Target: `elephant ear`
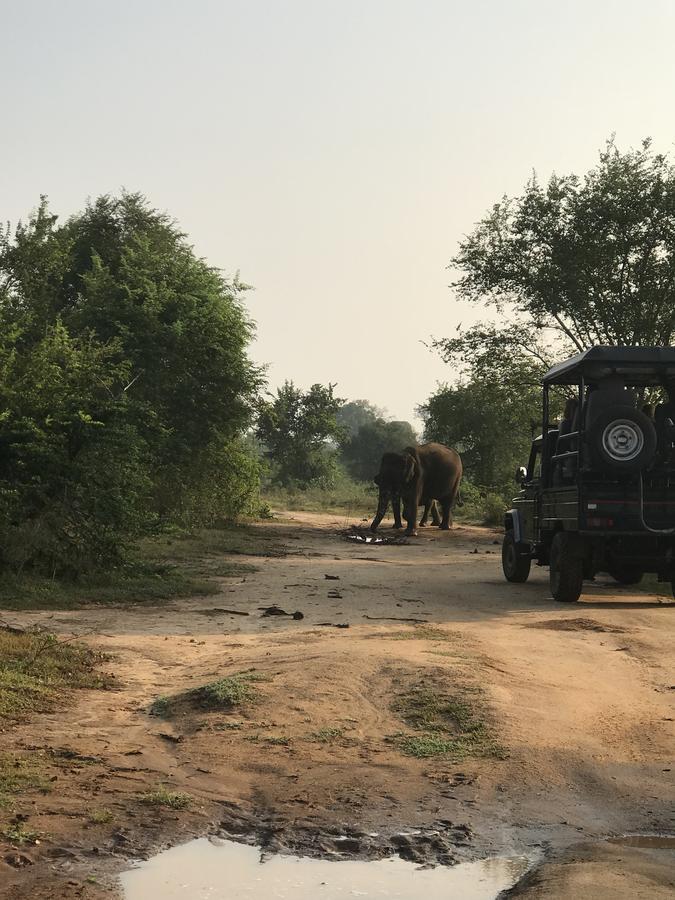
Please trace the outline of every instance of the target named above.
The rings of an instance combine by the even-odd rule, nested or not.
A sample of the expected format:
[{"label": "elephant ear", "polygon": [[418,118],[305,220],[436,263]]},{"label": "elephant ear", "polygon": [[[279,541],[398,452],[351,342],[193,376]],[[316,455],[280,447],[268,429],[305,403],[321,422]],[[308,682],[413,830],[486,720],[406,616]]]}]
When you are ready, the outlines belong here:
[{"label": "elephant ear", "polygon": [[407,483],[413,480],[419,472],[419,466],[416,458],[416,454],[412,453],[412,448],[407,448],[405,458],[404,481]]}]

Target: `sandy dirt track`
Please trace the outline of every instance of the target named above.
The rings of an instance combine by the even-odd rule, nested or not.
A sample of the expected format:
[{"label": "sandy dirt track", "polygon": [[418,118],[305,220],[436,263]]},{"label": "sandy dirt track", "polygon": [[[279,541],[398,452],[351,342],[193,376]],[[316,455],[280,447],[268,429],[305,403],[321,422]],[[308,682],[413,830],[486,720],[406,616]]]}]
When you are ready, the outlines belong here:
[{"label": "sandy dirt track", "polygon": [[[363,856],[387,852],[397,831],[416,827],[423,837],[402,850],[411,858],[453,860],[477,854],[529,851],[552,860],[521,887],[518,897],[667,897],[675,892],[674,852],[619,851],[600,842],[607,836],[631,832],[675,833],[674,745],[675,741],[674,603],[599,579],[574,606],[549,600],[546,571],[535,569],[526,585],[508,585],[502,578],[498,532],[460,525],[447,534],[429,527],[406,546],[356,546],[338,535],[348,523],[340,516],[292,513],[260,527],[277,555],[250,559],[259,570],[242,578],[222,579],[220,594],[155,607],[95,608],[51,613],[3,613],[3,620],[22,626],[39,624],[63,636],[78,635],[112,655],[109,665],[119,686],[111,692],[79,692],[70,707],[0,735],[3,751],[48,752],[54,786],[50,794],[23,795],[17,807],[43,838],[39,846],[18,850],[5,844],[0,855],[0,897],[110,897],[93,880],[108,886],[124,860],[196,834],[224,830],[257,836],[271,846],[318,853],[334,848],[330,835],[350,834],[349,851]],[[419,759],[403,755],[392,739],[403,727],[391,699],[411,685],[449,686],[478,684],[485,693],[491,726],[506,753],[489,758]],[[225,717],[197,711],[168,721],[147,714],[153,700],[250,668],[263,675],[256,705]],[[160,784],[191,794],[192,806],[184,812],[149,808],[138,797]],[[274,603],[305,618],[261,617],[261,609]],[[111,822],[92,824],[91,811],[104,808],[112,812]],[[383,836],[379,845],[365,836],[374,829]]]}]

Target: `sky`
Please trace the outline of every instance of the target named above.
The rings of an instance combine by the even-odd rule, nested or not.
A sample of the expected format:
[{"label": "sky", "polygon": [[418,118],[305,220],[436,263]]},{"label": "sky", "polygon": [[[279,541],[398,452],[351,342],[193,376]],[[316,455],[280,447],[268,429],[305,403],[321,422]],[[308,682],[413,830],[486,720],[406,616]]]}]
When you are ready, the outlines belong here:
[{"label": "sky", "polygon": [[458,376],[426,344],[480,318],[480,311],[454,299],[448,267],[460,240],[503,194],[518,195],[534,169],[540,177],[590,169],[611,133],[624,150],[651,135],[656,149],[671,152],[675,135],[675,4],[670,0],[461,0],[62,0],[0,0],[1,121],[0,160],[0,222],[25,218],[45,193],[54,212],[65,217],[81,209],[88,198],[125,189],[144,193],[152,205],[174,216],[201,257],[253,286],[246,303],[258,330],[250,355],[267,366],[270,391],[289,378],[301,387],[332,382],[339,397],[368,399],[395,418],[415,421],[416,409],[441,384]]}]

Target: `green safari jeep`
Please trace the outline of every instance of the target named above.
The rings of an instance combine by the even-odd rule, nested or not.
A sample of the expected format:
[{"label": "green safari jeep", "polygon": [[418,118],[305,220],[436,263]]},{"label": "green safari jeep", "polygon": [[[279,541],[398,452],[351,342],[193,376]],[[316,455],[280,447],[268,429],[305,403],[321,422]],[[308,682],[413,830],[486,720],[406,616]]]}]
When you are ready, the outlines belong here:
[{"label": "green safari jeep", "polygon": [[[543,378],[542,431],[533,442],[527,467],[519,469],[516,477],[521,488],[505,518],[502,560],[504,575],[509,582],[524,582],[528,578],[532,562],[549,567],[551,592],[556,601],[576,602],[581,595],[584,579],[592,579],[597,571],[607,572],[622,584],[637,584],[645,573],[655,573],[661,582],[675,582],[675,348],[595,346],[551,368]],[[560,422],[550,421],[552,391],[567,398],[565,414]]]}]

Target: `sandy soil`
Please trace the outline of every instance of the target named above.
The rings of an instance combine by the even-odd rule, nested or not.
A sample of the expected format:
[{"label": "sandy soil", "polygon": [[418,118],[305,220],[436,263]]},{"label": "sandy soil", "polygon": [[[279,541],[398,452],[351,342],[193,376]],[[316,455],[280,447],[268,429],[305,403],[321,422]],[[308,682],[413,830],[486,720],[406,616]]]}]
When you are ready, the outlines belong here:
[{"label": "sandy soil", "polygon": [[[109,653],[118,688],[107,692],[80,692],[70,707],[0,735],[0,749],[39,754],[54,784],[51,793],[22,795],[16,808],[42,837],[38,846],[0,848],[0,897],[109,897],[115,873],[127,860],[195,834],[223,831],[263,841],[266,845],[319,853],[337,847],[336,836],[350,835],[342,851],[378,855],[401,848],[397,832],[414,827],[421,833],[402,849],[409,858],[450,860],[478,854],[530,851],[553,861],[522,885],[518,897],[660,897],[674,891],[673,851],[619,851],[602,843],[605,836],[636,832],[675,833],[675,790],[673,780],[675,657],[672,649],[675,603],[598,579],[574,606],[549,600],[546,570],[534,570],[527,585],[507,585],[501,575],[499,533],[460,525],[448,533],[426,528],[407,546],[353,545],[338,534],[349,523],[337,516],[294,513],[266,525],[286,549],[286,556],[251,559],[259,571],[244,578],[222,579],[220,594],[149,608],[91,608],[53,613],[3,613],[4,621],[23,626],[38,624],[64,636],[77,635]],[[461,761],[404,757],[390,739],[403,728],[391,700],[409,684],[460,684],[478,683],[485,691],[504,757]],[[226,715],[195,711],[170,721],[148,715],[151,701],[248,668],[264,674],[255,706]],[[160,785],[192,795],[187,811],[148,807],[139,797]],[[260,608],[275,604],[304,618],[262,617]],[[420,622],[447,630],[447,640],[430,640]],[[110,822],[91,823],[104,809],[113,814]]]}]

